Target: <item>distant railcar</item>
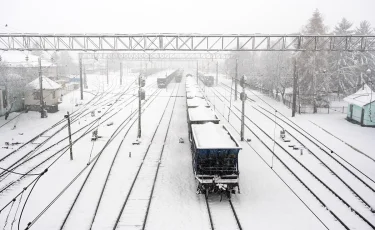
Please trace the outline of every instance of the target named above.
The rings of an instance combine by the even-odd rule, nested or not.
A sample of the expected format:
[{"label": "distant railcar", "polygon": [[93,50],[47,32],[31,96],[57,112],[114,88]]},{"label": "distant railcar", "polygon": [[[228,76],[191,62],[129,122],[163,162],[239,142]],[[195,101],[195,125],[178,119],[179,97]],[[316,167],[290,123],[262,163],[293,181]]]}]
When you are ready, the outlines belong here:
[{"label": "distant railcar", "polygon": [[173,77],[174,79],[176,75],[178,70],[173,71],[170,75],[166,74],[166,76],[160,77],[157,78],[157,82],[158,88],[166,88],[169,83],[173,80]]},{"label": "distant railcar", "polygon": [[215,79],[214,78],[213,76],[207,75],[201,72],[199,72],[198,75],[199,78],[204,85],[208,87],[212,87],[214,84]]},{"label": "distant railcar", "polygon": [[183,70],[181,69],[179,69],[177,74],[176,75],[175,79],[177,83],[180,83],[182,79],[183,74]]}]

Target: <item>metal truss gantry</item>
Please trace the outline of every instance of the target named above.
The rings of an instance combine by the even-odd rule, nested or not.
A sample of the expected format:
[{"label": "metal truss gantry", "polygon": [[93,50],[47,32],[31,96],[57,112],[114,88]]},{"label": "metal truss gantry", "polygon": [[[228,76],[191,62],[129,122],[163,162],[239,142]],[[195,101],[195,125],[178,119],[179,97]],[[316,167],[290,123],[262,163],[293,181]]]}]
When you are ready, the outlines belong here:
[{"label": "metal truss gantry", "polygon": [[237,57],[233,54],[219,53],[210,54],[212,53],[195,53],[191,52],[187,53],[170,53],[166,52],[152,53],[141,53],[136,53],[79,53],[79,58],[84,59],[94,59],[98,60],[103,59],[113,59],[131,61],[144,61],[167,60],[177,60],[181,61],[198,60],[234,59]]},{"label": "metal truss gantry", "polygon": [[0,34],[0,50],[16,50],[20,51],[29,50],[58,51],[62,50],[75,51],[211,51],[215,52],[222,51],[375,51],[375,35],[350,35],[346,36],[334,35],[302,35],[298,34],[282,35],[266,35],[254,34],[250,35],[242,34],[139,34],[14,34]]}]

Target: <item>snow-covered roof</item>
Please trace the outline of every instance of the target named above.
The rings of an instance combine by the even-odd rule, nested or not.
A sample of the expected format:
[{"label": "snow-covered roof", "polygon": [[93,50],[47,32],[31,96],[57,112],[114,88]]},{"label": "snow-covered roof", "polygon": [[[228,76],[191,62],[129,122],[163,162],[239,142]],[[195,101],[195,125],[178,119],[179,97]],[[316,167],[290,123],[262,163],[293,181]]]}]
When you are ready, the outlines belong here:
[{"label": "snow-covered roof", "polygon": [[196,98],[188,99],[187,100],[187,104],[188,108],[203,106],[204,107],[210,107],[210,106],[207,102],[207,101],[201,98],[195,97]]},{"label": "snow-covered roof", "polygon": [[365,84],[364,86],[360,88],[357,92],[345,98],[344,97],[344,101],[348,102],[348,103],[356,105],[362,107],[370,103],[375,101],[375,92],[373,92],[369,86]]},{"label": "snow-covered roof", "polygon": [[195,124],[191,125],[194,138],[197,148],[204,149],[236,149],[241,148],[239,144],[234,140],[229,132],[224,125],[220,124],[214,124],[210,122],[203,124]]},{"label": "snow-covered roof", "polygon": [[[42,78],[43,88],[44,89],[57,89],[61,88],[61,85],[48,78],[43,76]],[[40,90],[39,89],[39,78],[37,78],[31,82],[28,85],[27,83],[27,88],[34,89]]]},{"label": "snow-covered roof", "polygon": [[[2,58],[3,58],[3,62],[7,63],[13,66],[36,67],[39,66],[38,59],[39,57],[30,53],[28,53],[17,51],[9,51],[1,54]],[[46,60],[48,57],[46,58],[42,58],[42,66],[49,66],[53,65],[50,61]],[[28,57],[28,61],[26,61],[26,56]]]},{"label": "snow-covered roof", "polygon": [[200,106],[202,107],[190,108],[189,107],[188,112],[190,121],[219,121],[219,120],[215,113],[210,108],[204,107]]}]

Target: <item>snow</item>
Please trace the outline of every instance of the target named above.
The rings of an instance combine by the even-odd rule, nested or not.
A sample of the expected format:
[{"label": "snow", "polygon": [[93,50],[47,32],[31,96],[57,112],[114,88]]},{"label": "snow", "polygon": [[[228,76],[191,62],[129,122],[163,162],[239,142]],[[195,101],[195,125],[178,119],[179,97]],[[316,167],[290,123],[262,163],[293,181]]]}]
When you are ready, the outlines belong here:
[{"label": "snow", "polygon": [[192,124],[192,130],[194,139],[196,142],[197,148],[201,149],[220,148],[232,148],[236,149],[241,147],[234,139],[231,139],[232,135],[229,132],[224,125],[208,122],[204,124]]},{"label": "snow", "polygon": [[[267,102],[336,152],[374,179],[374,162],[312,123],[313,122],[360,151],[374,157],[373,142],[375,135],[374,129],[357,126],[345,121],[345,114],[320,114],[298,115],[294,118],[290,118],[291,111],[280,103],[257,92],[255,97],[249,90],[247,95],[257,102],[246,102],[246,115],[262,128],[266,134],[262,133],[248,120],[244,123],[262,139],[258,140],[246,127],[245,138],[250,138],[252,142],[241,142],[239,161],[240,174],[239,179],[241,194],[232,194],[232,201],[243,229],[312,229],[344,229],[327,209],[334,212],[352,229],[370,229],[368,225],[319,183],[296,162],[299,161],[313,172],[373,224],[373,216],[358,199],[309,152],[303,154],[290,148],[278,136],[280,128],[254,108],[261,106],[274,113],[260,98]],[[197,98],[185,100],[186,90],[183,77],[182,83],[170,83],[167,90],[160,90],[160,97],[149,97],[155,99],[142,115],[142,142],[138,145],[133,145],[137,135],[137,125],[125,127],[102,154],[79,197],[64,229],[89,229],[93,219],[92,229],[113,229],[113,224],[117,217],[140,165],[144,165],[123,213],[119,228],[140,229],[145,215],[145,206],[150,196],[150,182],[156,175],[156,166],[160,163],[145,229],[210,229],[210,225],[204,195],[196,193],[196,185],[191,165],[192,159],[188,134],[186,107],[189,101],[204,101]],[[22,229],[42,211],[83,168],[88,167],[83,173],[30,229],[59,229],[92,164],[87,166],[92,149],[91,159],[99,153],[114,131],[127,116],[137,108],[137,101],[126,103],[135,91],[123,96],[108,112],[108,116],[120,111],[99,126],[99,134],[103,137],[92,143],[89,134],[73,145],[74,160],[70,162],[68,150],[38,182],[25,208],[20,226]],[[59,105],[60,111],[42,120],[39,113],[31,112],[21,115],[16,130],[11,130],[17,119],[0,128],[0,139],[7,141],[27,141],[61,119],[66,112],[100,110],[104,113],[110,103],[115,103],[113,98],[134,80],[134,76],[125,76],[123,87],[118,84],[118,73],[110,74],[110,84],[106,86],[106,76],[88,75],[90,93],[84,94],[86,103],[98,93],[98,103],[75,106],[80,100],[78,90],[65,95],[63,103]],[[235,108],[241,108],[241,101],[231,100],[233,112],[228,112],[230,93],[222,87],[206,88],[205,93],[220,120],[220,125],[211,124],[193,125],[193,133],[199,142],[205,141],[204,146],[238,148],[240,121],[237,117],[240,113]],[[278,123],[283,126],[310,150],[316,154],[370,203],[374,205],[374,195],[320,149],[284,123],[278,115]],[[209,196],[209,202],[212,212],[215,229],[235,229],[234,218],[228,208],[228,203],[225,198],[220,202],[220,196]],[[274,134],[276,142],[285,148],[297,161],[293,159],[276,144],[274,148],[275,152],[326,204],[327,208],[323,207],[313,195],[273,156],[267,147],[272,149]],[[36,164],[50,156],[68,144],[66,140],[19,168],[18,172],[25,172]],[[5,204],[35,177],[29,176],[0,195],[0,203]],[[85,125],[97,118],[98,112],[96,117],[86,116],[72,123],[72,132],[77,131]],[[34,153],[37,154],[57,141],[67,136],[67,129],[63,130]],[[94,212],[112,161],[114,164],[95,217]],[[146,84],[148,94],[158,90],[155,77],[149,77]],[[1,187],[20,176],[10,175],[0,181]],[[1,228],[10,209],[6,208],[0,215]],[[6,167],[16,158],[0,162],[0,167]],[[10,220],[14,217],[17,199],[10,213]],[[83,129],[73,136],[73,141],[87,130]],[[171,116],[170,130],[164,141],[165,133]],[[10,149],[0,149],[0,157],[8,153]],[[161,125],[152,142],[153,134],[161,119]],[[170,103],[163,118],[161,116],[169,98]],[[286,133],[294,146],[299,142]],[[374,187],[375,183],[358,174],[363,179]],[[178,97],[170,97],[179,86]],[[150,145],[149,155],[143,160],[146,149]],[[176,105],[172,116],[171,104],[175,100]],[[28,147],[21,151],[19,157],[32,148]],[[28,189],[21,202],[21,208],[30,189]],[[214,96],[215,90],[221,92],[224,96]],[[37,143],[54,132],[49,131]],[[164,144],[164,151],[162,157],[159,152]],[[105,90],[109,90],[109,95],[102,94]],[[113,126],[106,126],[108,122],[113,122]],[[10,119],[18,114],[12,112]],[[193,86],[196,79],[190,78]],[[234,140],[228,141],[229,134]],[[0,125],[6,122],[1,118]],[[6,230],[11,228],[9,221]],[[119,146],[118,156],[114,158]],[[46,168],[42,166],[36,172]],[[179,143],[181,137],[185,142]],[[18,210],[16,225],[20,211]]]},{"label": "snow", "polygon": [[[61,85],[48,78],[43,76],[42,79],[43,89],[53,90],[54,89],[60,89],[61,87]],[[39,82],[39,78],[36,78],[36,79],[27,84],[27,86],[26,87],[30,89],[39,90],[40,87]]]},{"label": "snow", "polygon": [[362,107],[370,103],[375,101],[375,92],[373,92],[369,86],[365,84],[362,88],[355,93],[343,99],[350,104],[353,104]]},{"label": "snow", "polygon": [[[7,62],[12,65],[17,66],[21,65],[27,67],[35,67],[39,66],[38,61],[38,59],[39,57],[28,52],[27,53],[23,52],[5,52],[1,54],[2,57],[4,62]],[[42,66],[49,66],[53,65],[50,61],[43,57],[41,61]],[[26,61],[26,56],[28,57],[28,61]]]},{"label": "snow", "polygon": [[189,116],[189,120],[193,122],[200,121],[207,121],[218,122],[219,120],[217,116],[215,114],[212,109],[205,107],[198,107],[194,108],[189,108],[188,111]]},{"label": "snow", "polygon": [[197,107],[203,106],[206,107],[210,107],[210,105],[206,102],[207,101],[201,98],[200,98],[195,97],[191,99],[187,99],[187,104],[188,108]]}]

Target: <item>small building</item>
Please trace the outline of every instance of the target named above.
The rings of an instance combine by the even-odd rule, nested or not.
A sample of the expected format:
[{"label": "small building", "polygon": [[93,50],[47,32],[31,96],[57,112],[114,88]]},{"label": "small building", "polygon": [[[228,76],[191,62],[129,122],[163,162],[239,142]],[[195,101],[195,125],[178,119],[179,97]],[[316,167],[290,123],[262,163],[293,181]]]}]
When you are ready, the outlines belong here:
[{"label": "small building", "polygon": [[[48,78],[43,76],[42,78],[43,88],[43,97],[45,105],[45,109],[50,113],[58,111],[58,104],[61,100],[61,85],[55,82]],[[40,111],[40,98],[41,94],[40,93],[39,78],[35,79],[26,86],[27,89],[25,93],[25,106],[27,110],[36,111]]]},{"label": "small building", "polygon": [[375,127],[375,94],[368,85],[364,84],[360,90],[353,94],[343,99],[348,103],[347,120],[356,123],[360,124],[362,126]]}]

